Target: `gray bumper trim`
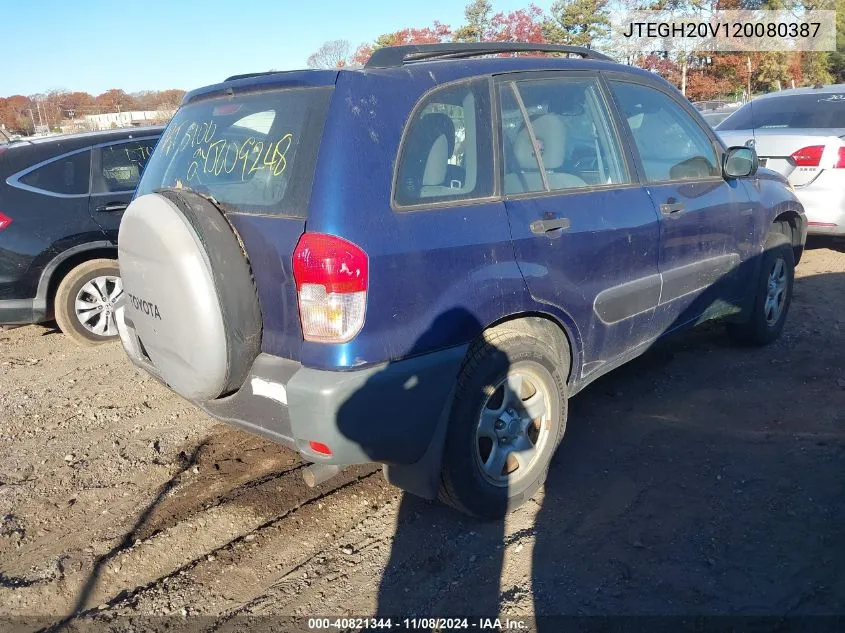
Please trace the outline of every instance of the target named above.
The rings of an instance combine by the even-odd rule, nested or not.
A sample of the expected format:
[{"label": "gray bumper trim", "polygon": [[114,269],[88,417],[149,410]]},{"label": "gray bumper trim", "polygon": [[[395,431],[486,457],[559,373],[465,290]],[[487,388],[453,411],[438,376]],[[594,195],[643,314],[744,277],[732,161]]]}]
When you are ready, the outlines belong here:
[{"label": "gray bumper trim", "polygon": [[[308,461],[344,465],[373,462],[402,465],[414,464],[423,457],[434,439],[439,420],[450,405],[452,389],[467,348],[463,345],[409,359],[346,372],[321,370],[302,367],[298,362],[262,353],[256,358],[244,383],[237,392],[216,400],[194,403],[213,417],[298,450]],[[160,380],[157,372],[144,356],[125,327],[121,332],[125,348],[134,363]],[[310,441],[322,442],[332,450],[331,456],[315,453],[309,446]]]},{"label": "gray bumper trim", "polygon": [[0,324],[22,324],[39,323],[46,320],[46,301],[37,299],[14,299],[10,300],[0,300]]},{"label": "gray bumper trim", "polygon": [[[411,464],[417,462],[425,453],[431,442],[443,409],[449,405],[450,394],[468,346],[464,345],[416,357],[356,371],[338,372],[302,368],[293,377],[287,387],[293,436],[298,439],[297,447],[306,457],[315,461],[343,464],[375,462],[391,464]],[[333,451],[330,459],[314,453],[307,446],[308,439],[323,442]]]}]

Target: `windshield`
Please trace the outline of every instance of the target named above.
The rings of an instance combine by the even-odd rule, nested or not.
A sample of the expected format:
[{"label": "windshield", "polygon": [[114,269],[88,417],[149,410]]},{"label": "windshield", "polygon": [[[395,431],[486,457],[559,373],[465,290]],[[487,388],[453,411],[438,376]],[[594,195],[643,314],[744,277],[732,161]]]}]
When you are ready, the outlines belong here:
[{"label": "windshield", "polygon": [[306,215],[318,148],[331,88],[295,88],[209,99],[186,105],[179,110],[163,134],[145,170],[137,191],[138,196],[162,189],[185,188],[213,198],[224,210],[303,217]]},{"label": "windshield", "polygon": [[845,93],[820,93],[772,97],[753,101],[743,106],[719,125],[717,130],[776,129],[841,128],[845,128]]}]

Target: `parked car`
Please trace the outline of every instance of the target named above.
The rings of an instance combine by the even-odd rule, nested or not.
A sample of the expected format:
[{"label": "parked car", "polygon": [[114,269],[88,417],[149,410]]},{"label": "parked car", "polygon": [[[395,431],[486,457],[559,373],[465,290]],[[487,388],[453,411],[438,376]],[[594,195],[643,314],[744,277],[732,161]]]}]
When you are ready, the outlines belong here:
[{"label": "parked car", "polygon": [[[153,154],[120,229],[119,257],[126,293],[117,315],[122,342],[133,362],[215,417],[292,447],[311,463],[305,473],[313,485],[352,463],[382,462],[388,480],[419,495],[440,498],[465,512],[482,517],[500,516],[535,492],[567,425],[567,399],[673,330],[711,318],[725,318],[736,341],[765,345],[780,334],[789,305],[795,263],[805,242],[806,224],[802,207],[778,173],[758,168],[752,148],[726,148],[680,92],[652,73],[621,65],[587,48],[489,42],[379,48],[362,70],[275,72],[237,77],[188,93]],[[489,57],[500,52],[549,51],[582,57]]]},{"label": "parked car", "polygon": [[720,123],[732,114],[736,110],[717,110],[713,111],[709,110],[707,111],[702,111],[701,114],[705,121],[713,127],[715,128]]},{"label": "parked car", "polygon": [[755,147],[762,165],[786,176],[806,210],[810,234],[845,236],[845,83],[815,88],[801,88],[781,91],[755,98],[721,123],[717,128],[719,136],[729,145],[747,145]]},{"label": "parked car", "polygon": [[51,137],[37,140],[13,142],[0,147],[0,324],[40,323],[54,319],[62,331],[78,343],[89,345],[117,339],[117,331],[113,315],[114,305],[122,290],[117,261],[117,237],[120,220],[163,127],[149,127]]}]

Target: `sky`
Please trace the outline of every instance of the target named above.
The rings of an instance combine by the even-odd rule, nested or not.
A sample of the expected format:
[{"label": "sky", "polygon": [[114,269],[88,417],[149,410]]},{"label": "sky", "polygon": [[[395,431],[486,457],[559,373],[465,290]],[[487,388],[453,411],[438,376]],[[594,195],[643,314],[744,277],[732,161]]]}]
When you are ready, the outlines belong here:
[{"label": "sky", "polygon": [[[3,29],[0,71],[0,96],[29,95],[55,89],[77,90],[97,94],[116,87],[129,92],[175,88],[190,89],[221,81],[230,75],[274,69],[281,70],[304,68],[308,56],[327,40],[346,39],[355,47],[382,34],[408,27],[426,27],[436,19],[455,28],[464,22],[463,10],[467,0],[315,0],[80,0],[72,3],[65,0],[1,0]],[[493,0],[494,12],[514,10],[526,6],[530,0]],[[548,11],[551,0],[535,0],[535,4]]]}]

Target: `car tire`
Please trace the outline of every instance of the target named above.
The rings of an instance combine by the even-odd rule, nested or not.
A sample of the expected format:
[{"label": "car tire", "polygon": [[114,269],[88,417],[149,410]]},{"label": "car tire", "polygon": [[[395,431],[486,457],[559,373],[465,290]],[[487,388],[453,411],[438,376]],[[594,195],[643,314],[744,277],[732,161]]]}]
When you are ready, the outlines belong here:
[{"label": "car tire", "polygon": [[[553,338],[530,328],[513,328],[506,325],[486,331],[482,338],[471,346],[459,374],[445,443],[439,497],[442,501],[464,513],[483,519],[499,519],[531,497],[545,480],[552,457],[565,431],[567,415],[567,398],[568,352],[562,355]],[[501,451],[511,452],[502,463]],[[494,440],[491,434],[503,436]],[[496,473],[500,461],[503,467]]]},{"label": "car tire", "polygon": [[791,301],[794,282],[794,252],[790,241],[782,232],[773,232],[768,234],[764,247],[759,275],[754,287],[754,295],[750,318],[745,322],[728,324],[728,332],[733,342],[741,345],[752,346],[761,346],[769,344],[778,338],[784,326]]},{"label": "car tire", "polygon": [[77,344],[85,346],[92,346],[117,340],[118,334],[114,311],[116,301],[122,293],[118,261],[110,259],[94,259],[86,262],[74,268],[61,280],[55,296],[54,307],[55,319],[61,331]]}]

